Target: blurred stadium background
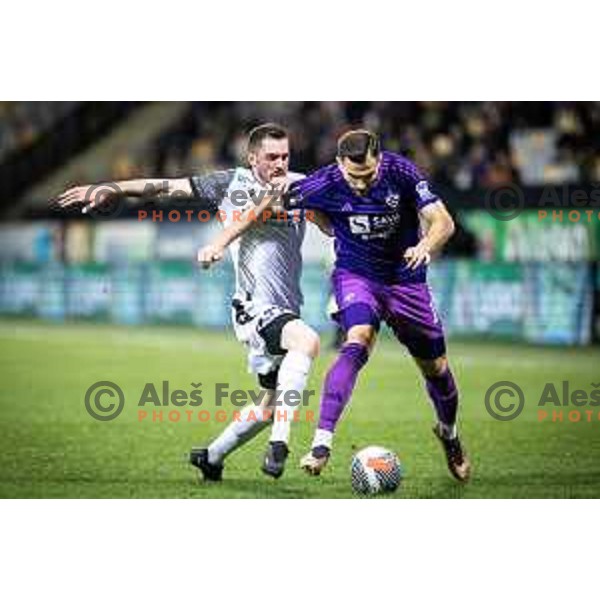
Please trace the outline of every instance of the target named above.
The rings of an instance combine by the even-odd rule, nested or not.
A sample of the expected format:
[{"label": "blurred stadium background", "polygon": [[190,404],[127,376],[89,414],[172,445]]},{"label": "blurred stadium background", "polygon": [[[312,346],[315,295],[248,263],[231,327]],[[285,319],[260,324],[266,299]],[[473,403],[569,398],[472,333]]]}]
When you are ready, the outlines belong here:
[{"label": "blurred stadium background", "polygon": [[[598,338],[597,298],[600,284],[597,272],[600,222],[539,221],[535,209],[504,223],[486,212],[485,199],[488,189],[517,185],[533,209],[545,184],[592,190],[600,181],[600,103],[544,102],[263,102],[173,102],[169,103],[97,102],[0,102],[0,261],[0,314],[34,316],[52,320],[91,319],[120,323],[185,322],[201,326],[225,327],[231,274],[227,266],[212,277],[201,277],[191,262],[196,248],[210,235],[211,227],[197,223],[171,223],[165,213],[162,220],[137,222],[135,210],[126,211],[115,220],[68,217],[51,209],[47,200],[70,184],[142,177],[174,177],[238,164],[243,158],[245,132],[255,124],[268,119],[285,123],[293,134],[292,167],[306,172],[333,159],[336,136],[350,125],[363,124],[382,133],[385,148],[406,153],[429,172],[461,225],[443,260],[433,266],[431,280],[450,334],[504,336],[538,343],[587,344]],[[312,229],[305,247],[306,319],[321,329],[329,327],[326,316],[327,290],[322,284],[332,251]]]},{"label": "blurred stadium background", "polygon": [[[40,338],[51,337],[49,331],[82,332],[83,336],[114,332],[114,326],[161,326],[186,325],[206,332],[207,345],[236,355],[229,372],[243,371],[242,351],[231,341],[228,305],[234,282],[228,262],[206,274],[194,266],[195,250],[211,236],[213,224],[170,222],[165,209],[161,218],[139,221],[133,208],[109,219],[61,213],[51,207],[48,200],[70,185],[142,177],[172,177],[232,166],[242,160],[245,132],[262,121],[278,121],[292,132],[292,170],[309,171],[333,159],[336,136],[352,125],[365,125],[380,132],[385,148],[409,155],[428,172],[456,218],[459,228],[444,256],[432,265],[430,280],[450,338],[463,356],[498,356],[506,362],[533,359],[529,369],[539,371],[558,368],[563,355],[529,345],[592,346],[600,341],[600,221],[539,220],[536,207],[545,185],[567,194],[576,189],[592,195],[600,183],[600,102],[587,102],[0,102],[0,313],[3,331],[22,332],[15,323],[53,323],[53,330],[41,329]],[[333,258],[331,248],[311,226],[304,248],[305,320],[333,337],[326,310],[330,294],[325,281]],[[491,189],[519,189],[526,211],[511,221],[498,220],[485,207]],[[597,350],[590,348],[563,361],[564,377],[579,362],[582,385],[597,373]],[[8,495],[29,494],[78,495],[84,492],[54,488],[34,489],[18,487],[3,490]],[[474,390],[505,376],[507,368],[466,384]],[[16,368],[7,355],[16,350],[4,339],[4,374]],[[15,385],[4,382],[3,411],[10,404]],[[179,335],[169,327],[165,337],[190,341],[189,328]],[[22,370],[20,395],[26,393],[29,372]],[[415,490],[415,495],[446,494],[442,489]],[[507,487],[480,493],[491,495],[514,494]],[[25,458],[16,455],[9,477]],[[106,323],[105,329],[89,330],[89,323]],[[560,483],[549,494],[567,495]],[[109,487],[98,495],[124,493]],[[64,456],[55,465],[64,473]],[[299,439],[309,441],[308,426]],[[137,494],[161,494],[143,488]],[[48,354],[31,359],[46,362]],[[51,352],[61,352],[59,340]],[[85,346],[87,338],[74,336]]]}]

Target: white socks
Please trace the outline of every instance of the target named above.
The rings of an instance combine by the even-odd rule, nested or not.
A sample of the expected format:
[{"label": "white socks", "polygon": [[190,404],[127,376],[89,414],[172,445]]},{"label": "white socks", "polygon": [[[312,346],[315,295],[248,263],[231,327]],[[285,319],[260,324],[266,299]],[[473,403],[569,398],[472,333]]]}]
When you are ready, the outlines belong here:
[{"label": "white socks", "polygon": [[[251,405],[247,406],[241,411],[239,418],[228,425],[225,429],[208,447],[208,459],[211,464],[220,464],[228,454],[255,436],[269,424],[271,413],[273,422],[270,442],[280,441],[289,444],[290,431],[295,412],[300,410],[302,403],[302,394],[305,388],[312,360],[309,356],[297,351],[288,351],[281,363],[278,376],[277,394],[273,405],[273,400],[268,407]],[[287,396],[286,392],[295,392],[291,397]]]},{"label": "white socks", "polygon": [[302,404],[303,392],[305,388],[312,361],[308,355],[297,351],[289,350],[282,360],[278,376],[277,394],[273,411],[273,424],[270,442],[284,442],[288,445],[291,425],[295,412],[300,410]]},{"label": "white socks", "polygon": [[255,436],[269,424],[269,420],[264,420],[268,415],[267,409],[251,404],[243,409],[239,416],[239,421],[236,420],[229,424],[226,428],[208,447],[208,459],[211,464],[220,464],[226,456],[241,445]]},{"label": "white socks", "polygon": [[333,433],[327,430],[323,429],[317,429],[313,439],[312,448],[315,448],[319,446],[324,446],[331,450],[332,446]]}]

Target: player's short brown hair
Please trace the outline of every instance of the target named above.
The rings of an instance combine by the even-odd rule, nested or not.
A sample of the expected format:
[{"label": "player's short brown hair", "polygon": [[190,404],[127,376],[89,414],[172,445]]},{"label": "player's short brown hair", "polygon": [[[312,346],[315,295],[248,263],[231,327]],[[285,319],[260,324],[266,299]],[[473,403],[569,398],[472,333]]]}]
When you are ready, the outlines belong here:
[{"label": "player's short brown hair", "polygon": [[367,130],[351,130],[342,135],[338,140],[337,147],[337,153],[339,158],[347,158],[356,163],[364,163],[368,156],[375,157],[379,155],[380,151],[380,144],[378,136],[374,133]]},{"label": "player's short brown hair", "polygon": [[283,127],[274,123],[265,123],[253,128],[248,135],[248,151],[253,151],[257,150],[264,139],[271,138],[279,140],[288,138],[289,136],[288,131]]}]

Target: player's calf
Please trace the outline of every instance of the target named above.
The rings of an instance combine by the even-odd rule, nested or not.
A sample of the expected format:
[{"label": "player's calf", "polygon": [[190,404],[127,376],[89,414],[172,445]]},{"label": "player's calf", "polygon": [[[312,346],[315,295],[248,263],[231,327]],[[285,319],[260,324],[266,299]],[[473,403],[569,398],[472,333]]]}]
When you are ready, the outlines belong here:
[{"label": "player's calf", "polygon": [[456,421],[459,399],[458,389],[452,372],[444,355],[433,359],[414,358],[424,377],[427,391],[435,411],[440,429],[446,438],[456,437]]},{"label": "player's calf", "polygon": [[266,474],[276,477],[281,476],[288,453],[287,448],[289,441],[291,426],[298,404],[295,398],[301,397],[305,389],[312,362],[319,352],[319,337],[313,330],[300,319],[293,319],[284,324],[281,331],[279,344],[285,353],[278,370],[276,386],[277,397],[279,403],[275,408],[269,446],[267,450],[263,464],[263,470]]},{"label": "player's calf", "polygon": [[457,385],[445,355],[430,359],[414,358],[424,376],[427,390],[435,410],[438,422],[434,428],[434,433],[441,443],[445,453],[448,468],[453,477],[462,482],[466,482],[469,478],[471,473],[471,464],[468,456],[463,448],[457,432],[456,424],[459,396]]}]

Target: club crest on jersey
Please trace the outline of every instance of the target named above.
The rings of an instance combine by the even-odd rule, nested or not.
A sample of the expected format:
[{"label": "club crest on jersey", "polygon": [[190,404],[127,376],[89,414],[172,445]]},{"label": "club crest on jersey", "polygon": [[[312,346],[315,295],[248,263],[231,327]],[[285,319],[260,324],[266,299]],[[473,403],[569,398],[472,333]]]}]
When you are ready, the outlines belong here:
[{"label": "club crest on jersey", "polygon": [[436,199],[436,197],[430,189],[427,181],[420,181],[416,186],[416,191],[422,201],[428,201]]},{"label": "club crest on jersey", "polygon": [[386,197],[385,201],[386,205],[392,209],[396,209],[398,206],[400,202],[400,194],[396,193],[391,193]]}]

